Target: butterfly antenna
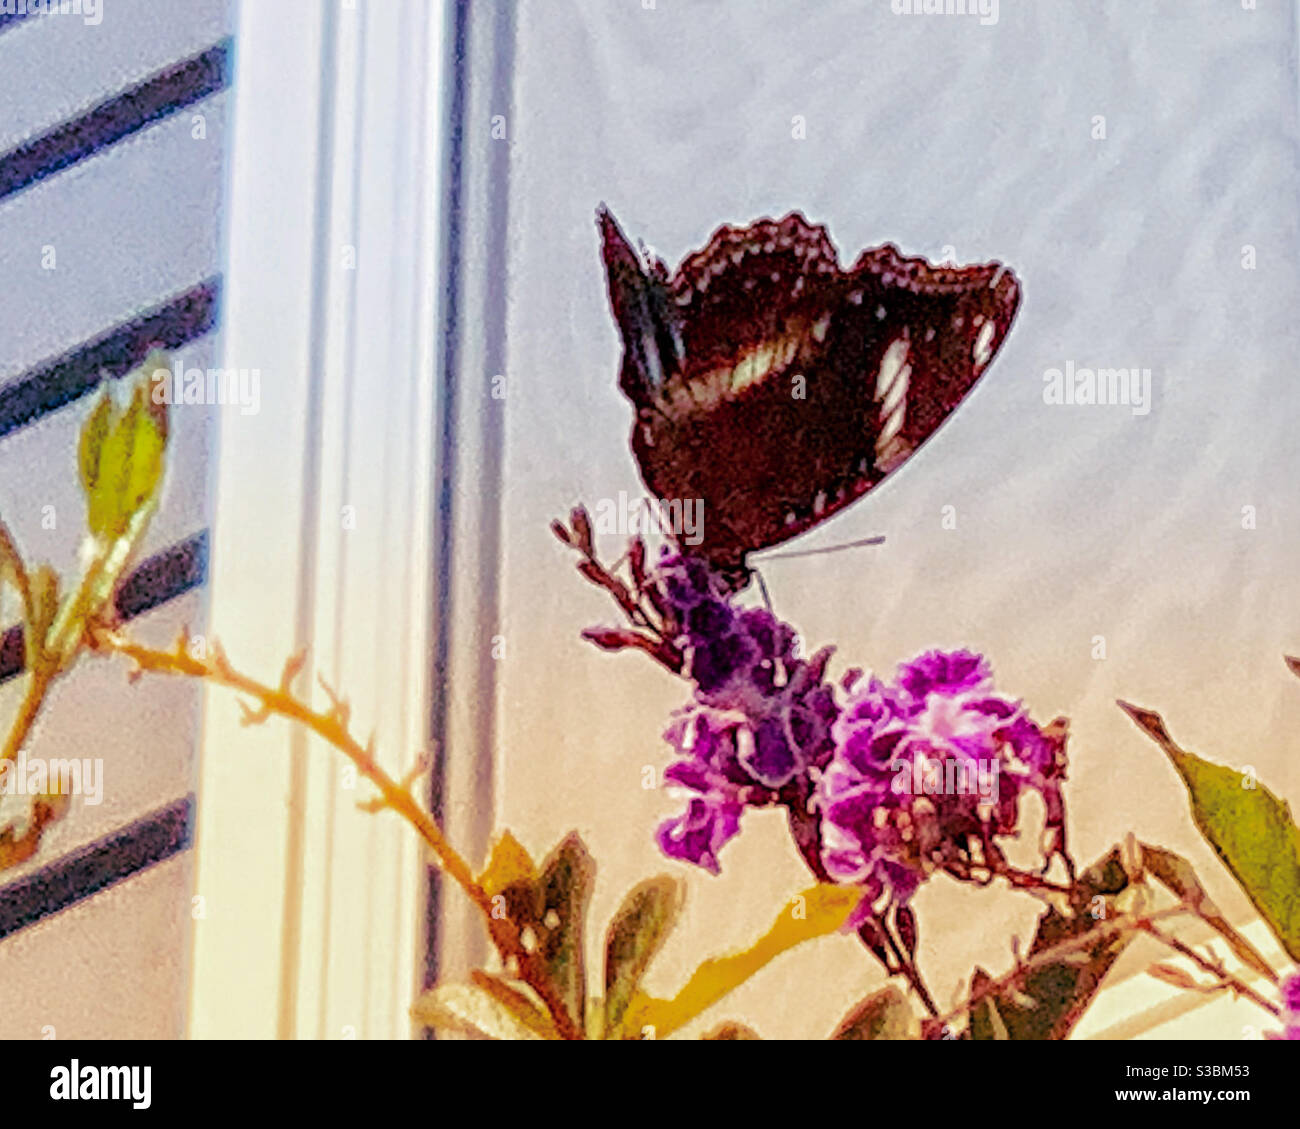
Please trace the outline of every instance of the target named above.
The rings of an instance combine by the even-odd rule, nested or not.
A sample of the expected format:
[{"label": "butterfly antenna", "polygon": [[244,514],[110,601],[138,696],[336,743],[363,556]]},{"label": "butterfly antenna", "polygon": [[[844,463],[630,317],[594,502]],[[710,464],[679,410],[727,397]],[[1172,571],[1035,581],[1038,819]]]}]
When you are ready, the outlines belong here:
[{"label": "butterfly antenna", "polygon": [[884,536],[875,536],[837,545],[814,549],[762,555],[764,561],[810,557],[833,553],[845,550],[883,544],[886,540]]},{"label": "butterfly antenna", "polygon": [[764,604],[768,613],[775,617],[774,607],[766,584],[760,572],[754,568],[753,574],[757,581]]}]

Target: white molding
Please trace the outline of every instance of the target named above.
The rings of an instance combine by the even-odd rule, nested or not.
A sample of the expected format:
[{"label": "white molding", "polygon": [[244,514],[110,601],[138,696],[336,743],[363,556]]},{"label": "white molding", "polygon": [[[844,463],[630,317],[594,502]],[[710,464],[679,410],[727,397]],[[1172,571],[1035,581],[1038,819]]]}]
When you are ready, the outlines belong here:
[{"label": "white molding", "polygon": [[[261,412],[248,417],[226,408],[221,419],[211,563],[211,631],[238,667],[274,681],[287,657],[310,642],[308,669],[295,686],[323,705],[315,674],[337,683],[351,702],[354,729],[363,739],[374,729],[380,761],[400,776],[424,747],[428,713],[430,490],[433,454],[443,4],[420,0],[339,0],[307,5],[241,0],[238,21],[221,364],[261,371]],[[413,832],[393,814],[359,812],[368,787],[344,788],[345,761],[281,721],[246,730],[229,693],[212,690],[206,696],[198,799],[196,888],[205,916],[196,921],[189,1028],[193,1037],[406,1037],[417,974],[424,873]],[[343,245],[356,247],[356,270],[345,269]]]}]

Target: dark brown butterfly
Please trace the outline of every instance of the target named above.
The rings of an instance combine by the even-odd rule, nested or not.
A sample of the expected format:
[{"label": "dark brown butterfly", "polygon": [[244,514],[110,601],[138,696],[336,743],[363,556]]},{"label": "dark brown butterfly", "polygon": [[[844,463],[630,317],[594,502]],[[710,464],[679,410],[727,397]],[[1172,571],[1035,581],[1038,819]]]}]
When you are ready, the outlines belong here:
[{"label": "dark brown butterfly", "polygon": [[637,409],[630,442],[646,486],[662,501],[703,502],[702,540],[691,551],[742,583],[748,576],[746,556],[807,531],[859,498],[910,457],[967,395],[1002,343],[1020,303],[1020,287],[1012,271],[996,263],[948,269],[904,256],[892,245],[866,250],[844,271],[824,227],[810,224],[800,213],[717,230],[705,248],[688,256],[670,276],[665,263],[634,250],[607,208],[597,211],[610,297],[624,349],[619,385]]}]

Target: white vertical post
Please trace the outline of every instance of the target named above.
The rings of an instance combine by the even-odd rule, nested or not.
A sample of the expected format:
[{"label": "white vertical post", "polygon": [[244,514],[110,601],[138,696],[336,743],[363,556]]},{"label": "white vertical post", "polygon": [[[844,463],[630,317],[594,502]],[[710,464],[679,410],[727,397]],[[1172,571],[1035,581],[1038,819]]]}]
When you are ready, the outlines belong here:
[{"label": "white vertical post", "polygon": [[[246,0],[239,5],[221,365],[260,370],[261,408],[255,416],[226,408],[221,421],[211,563],[211,632],[239,668],[274,683],[287,657],[308,647],[308,662],[294,689],[323,706],[318,674],[351,700],[354,733],[364,742],[373,729],[380,763],[400,777],[423,750],[428,710],[430,491],[433,451],[443,4],[418,0],[270,4]],[[198,795],[196,914],[189,1030],[193,1037],[405,1037],[416,979],[421,861],[413,831],[391,813],[367,814],[356,807],[372,794],[364,780],[354,782],[341,755],[281,720],[245,729],[230,694],[214,688],[207,693]]]}]

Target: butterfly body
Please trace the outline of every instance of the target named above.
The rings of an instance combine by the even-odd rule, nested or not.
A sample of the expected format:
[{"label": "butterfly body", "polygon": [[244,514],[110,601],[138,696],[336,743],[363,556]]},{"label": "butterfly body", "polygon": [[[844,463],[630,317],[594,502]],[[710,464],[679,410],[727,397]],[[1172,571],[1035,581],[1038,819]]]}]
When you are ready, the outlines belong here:
[{"label": "butterfly body", "polygon": [[674,273],[634,251],[607,210],[599,215],[611,302],[625,347],[619,384],[637,410],[630,441],[645,484],[659,499],[703,502],[703,542],[693,550],[719,569],[744,578],[748,553],[775,545],[814,527],[867,493],[912,454],[964,398],[996,352],[1017,310],[1020,291],[1014,275],[997,264],[951,269],[904,257],[891,245],[866,251],[844,271],[824,229],[793,213],[783,219],[719,229],[704,250],[687,257]]}]

